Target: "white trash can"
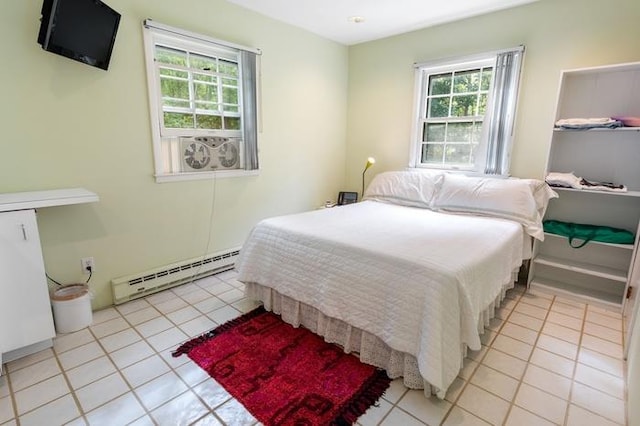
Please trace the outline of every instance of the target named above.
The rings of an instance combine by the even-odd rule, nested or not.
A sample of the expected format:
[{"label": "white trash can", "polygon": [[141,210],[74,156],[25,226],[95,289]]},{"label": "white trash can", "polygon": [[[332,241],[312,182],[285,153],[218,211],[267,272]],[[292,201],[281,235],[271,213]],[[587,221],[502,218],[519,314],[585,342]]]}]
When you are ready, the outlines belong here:
[{"label": "white trash can", "polygon": [[51,296],[51,302],[53,310],[55,326],[57,333],[62,334],[77,331],[88,326],[92,323],[91,296],[87,284],[71,284],[59,287],[54,290]]}]

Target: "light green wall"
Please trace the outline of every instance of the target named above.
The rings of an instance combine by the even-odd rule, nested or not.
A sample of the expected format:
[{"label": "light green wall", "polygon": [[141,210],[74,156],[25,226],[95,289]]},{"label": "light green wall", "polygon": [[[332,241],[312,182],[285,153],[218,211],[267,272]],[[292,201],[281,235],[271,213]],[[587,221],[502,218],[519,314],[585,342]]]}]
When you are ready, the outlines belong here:
[{"label": "light green wall", "polygon": [[[80,271],[80,257],[94,256],[97,268],[90,284],[95,296],[92,306],[97,309],[111,304],[110,279],[201,255],[241,245],[252,226],[261,218],[311,209],[334,197],[344,181],[348,48],[304,31],[261,16],[221,0],[106,0],[122,17],[110,68],[107,72],[46,52],[36,43],[42,0],[10,0],[0,2],[1,108],[0,192],[28,191],[81,186],[99,194],[99,203],[48,208],[37,211],[47,273],[59,281],[70,283],[86,279]],[[153,161],[141,23],[145,18],[262,50],[262,133],[258,136],[262,173],[254,177],[156,184],[153,178]]]},{"label": "light green wall", "polygon": [[543,176],[554,117],[560,71],[564,69],[586,67],[615,63],[640,61],[640,50],[637,45],[640,38],[640,0],[541,0],[528,5],[354,46],[349,51],[349,83],[347,169],[348,186],[359,187],[363,167],[368,156],[376,156],[377,164],[368,173],[368,179],[379,171],[400,169],[408,165],[412,120],[414,77],[413,63],[501,49],[524,44],[526,49],[517,120],[511,171],[514,176],[539,178]]}]

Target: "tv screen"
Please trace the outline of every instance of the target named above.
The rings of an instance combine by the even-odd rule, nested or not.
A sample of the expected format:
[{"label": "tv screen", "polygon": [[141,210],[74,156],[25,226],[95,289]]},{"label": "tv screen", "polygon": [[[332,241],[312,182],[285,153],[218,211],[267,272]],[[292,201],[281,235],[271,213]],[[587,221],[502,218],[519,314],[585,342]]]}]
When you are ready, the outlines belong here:
[{"label": "tv screen", "polygon": [[42,8],[41,26],[37,42],[42,45],[43,49],[102,69],[107,70],[110,60],[121,15],[99,0],[44,0]]}]

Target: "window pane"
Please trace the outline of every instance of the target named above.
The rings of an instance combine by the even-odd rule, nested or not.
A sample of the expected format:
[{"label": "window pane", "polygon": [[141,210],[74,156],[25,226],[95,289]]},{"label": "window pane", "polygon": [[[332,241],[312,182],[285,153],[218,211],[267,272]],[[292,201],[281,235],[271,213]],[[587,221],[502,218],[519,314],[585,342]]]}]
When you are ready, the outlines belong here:
[{"label": "window pane", "polygon": [[227,104],[231,104],[238,105],[238,92],[237,88],[225,87],[223,87],[223,103]]},{"label": "window pane", "polygon": [[197,101],[193,102],[195,103],[196,112],[202,112],[202,110],[214,112],[219,112],[220,110],[219,105],[218,103],[214,103],[203,101]]},{"label": "window pane", "polygon": [[187,54],[184,50],[174,49],[162,46],[156,46],[156,53],[155,57],[156,61],[161,63],[172,64],[176,65],[187,66]]},{"label": "window pane", "polygon": [[444,151],[444,145],[440,144],[423,144],[422,147],[421,163],[433,163],[442,164]]},{"label": "window pane", "polygon": [[178,78],[187,79],[188,77],[188,72],[184,71],[166,68],[161,67],[160,70],[160,75],[163,76],[177,77]]},{"label": "window pane", "polygon": [[205,129],[222,129],[222,121],[220,116],[215,115],[211,115],[197,114],[196,117],[196,128]]},{"label": "window pane", "polygon": [[453,96],[452,101],[451,116],[458,117],[474,116],[475,115],[477,96],[475,95],[460,95],[458,96]]},{"label": "window pane", "polygon": [[195,99],[199,101],[218,102],[217,86],[209,84],[201,83],[194,83]]},{"label": "window pane", "polygon": [[215,72],[217,71],[217,63],[216,58],[204,56],[203,55],[191,54],[190,59],[190,68],[194,68],[197,69],[210,71]]},{"label": "window pane", "polygon": [[164,126],[167,128],[194,128],[193,116],[192,114],[188,114],[169,112],[164,112]]},{"label": "window pane", "polygon": [[197,73],[193,73],[193,79],[196,81],[208,82],[213,83],[217,83],[217,77],[213,75]]},{"label": "window pane", "polygon": [[239,109],[237,105],[230,105],[224,104],[223,106],[223,110],[226,112],[239,112]]},{"label": "window pane", "polygon": [[447,140],[449,142],[471,142],[472,136],[473,122],[464,122],[462,123],[448,123]]},{"label": "window pane", "polygon": [[428,101],[429,106],[428,107],[428,118],[439,117],[445,117],[449,116],[449,109],[450,97],[440,97],[438,98],[430,98]]},{"label": "window pane", "polygon": [[429,78],[429,95],[434,95],[451,94],[451,73],[447,73],[445,74],[431,75]]},{"label": "window pane", "polygon": [[239,72],[238,65],[237,63],[226,60],[221,59],[219,65],[219,72],[226,75],[230,76],[237,77],[239,76]]},{"label": "window pane", "polygon": [[483,68],[482,73],[482,77],[481,90],[486,91],[488,91],[490,87],[491,80],[493,75],[493,69],[494,68],[491,67],[487,68]]},{"label": "window pane", "polygon": [[486,112],[487,102],[487,94],[480,94],[478,100],[478,110],[477,115],[482,115],[483,117]]},{"label": "window pane", "polygon": [[472,135],[472,142],[477,143],[479,143],[481,138],[482,130],[482,122],[476,122],[473,124]]},{"label": "window pane", "polygon": [[188,100],[190,98],[189,93],[189,88],[188,81],[184,80],[180,80],[168,78],[161,78],[161,91],[163,98],[169,97],[173,98],[184,99]]},{"label": "window pane", "polygon": [[454,86],[453,93],[462,93],[477,92],[479,87],[480,74],[479,70],[469,70],[471,71],[456,72],[454,78]]},{"label": "window pane", "polygon": [[471,160],[471,145],[465,144],[454,144],[452,145],[447,145],[446,150],[446,156],[445,160],[447,163],[464,164],[469,164]]},{"label": "window pane", "polygon": [[445,141],[445,135],[446,123],[425,123],[423,133],[423,141],[430,142],[441,142]]},{"label": "window pane", "polygon": [[172,107],[189,109],[190,107],[190,101],[188,100],[183,100],[168,98],[163,98],[163,106],[168,107]]},{"label": "window pane", "polygon": [[224,123],[225,129],[230,130],[240,130],[241,126],[240,127],[241,121],[239,117],[224,117]]}]

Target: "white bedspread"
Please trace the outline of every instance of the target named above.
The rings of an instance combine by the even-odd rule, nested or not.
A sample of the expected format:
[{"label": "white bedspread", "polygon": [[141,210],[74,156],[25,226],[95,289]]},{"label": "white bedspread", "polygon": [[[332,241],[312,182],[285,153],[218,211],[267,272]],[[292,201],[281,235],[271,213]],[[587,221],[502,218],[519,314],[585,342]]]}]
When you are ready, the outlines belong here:
[{"label": "white bedspread", "polygon": [[313,306],[329,317],[334,317],[377,336],[393,349],[415,355],[422,378],[444,392],[457,376],[461,367],[461,349],[465,344],[473,350],[481,349],[478,327],[480,315],[500,294],[505,284],[511,282],[513,270],[522,264],[524,232],[520,224],[503,219],[439,213],[430,210],[368,201],[356,204],[269,219],[260,222],[253,230],[243,247],[237,265],[240,281],[260,284],[274,289],[284,295]]}]

